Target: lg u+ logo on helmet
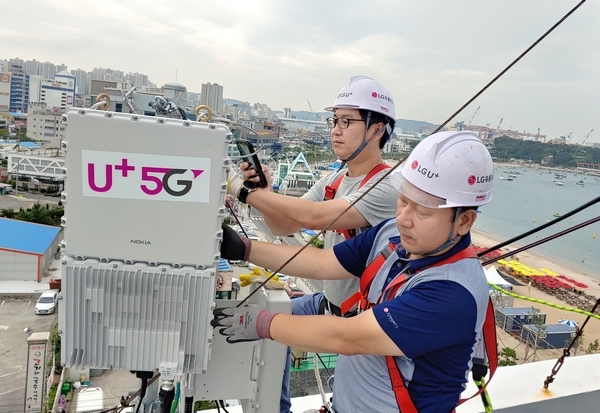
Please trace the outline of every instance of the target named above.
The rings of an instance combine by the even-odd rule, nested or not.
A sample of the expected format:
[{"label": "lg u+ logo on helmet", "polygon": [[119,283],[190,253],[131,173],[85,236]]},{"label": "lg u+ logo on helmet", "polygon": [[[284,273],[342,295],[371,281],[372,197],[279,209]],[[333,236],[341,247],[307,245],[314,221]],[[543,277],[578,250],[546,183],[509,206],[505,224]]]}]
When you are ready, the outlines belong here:
[{"label": "lg u+ logo on helmet", "polygon": [[394,103],[391,97],[381,94],[378,93],[374,91],[370,95],[374,98],[378,98],[384,100],[393,104]]},{"label": "lg u+ logo on helmet", "polygon": [[467,179],[468,186],[469,185],[474,185],[477,183],[485,183],[492,182],[493,180],[493,175],[489,175],[481,176],[477,177],[473,175],[470,175]]},{"label": "lg u+ logo on helmet", "polygon": [[433,171],[431,171],[424,167],[420,165],[419,164],[417,160],[414,160],[411,165],[411,169],[415,170],[430,179],[439,177],[439,174]]}]

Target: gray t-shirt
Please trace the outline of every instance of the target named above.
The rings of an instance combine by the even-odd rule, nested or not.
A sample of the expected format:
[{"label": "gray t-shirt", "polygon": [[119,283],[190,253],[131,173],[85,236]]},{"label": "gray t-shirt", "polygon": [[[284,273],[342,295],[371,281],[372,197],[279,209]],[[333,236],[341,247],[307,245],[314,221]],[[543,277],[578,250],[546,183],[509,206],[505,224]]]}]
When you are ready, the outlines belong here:
[{"label": "gray t-shirt", "polygon": [[[394,217],[399,193],[391,184],[388,176],[354,206],[372,226],[376,225],[385,220]],[[351,295],[359,290],[359,278],[345,280],[324,280],[324,294],[328,301],[339,307]],[[366,184],[359,189],[360,184],[367,174],[356,177],[345,176],[338,188],[335,195],[335,199],[343,198],[351,203],[382,177],[389,169],[385,169],[372,177]],[[315,202],[324,201],[325,187],[332,184],[340,175],[346,174],[346,169],[338,172],[333,172],[319,180],[303,197]],[[331,231],[326,231],[324,240],[325,248],[331,247],[345,240],[344,235]],[[370,227],[356,229],[357,235]],[[318,231],[323,228],[310,228]]]}]

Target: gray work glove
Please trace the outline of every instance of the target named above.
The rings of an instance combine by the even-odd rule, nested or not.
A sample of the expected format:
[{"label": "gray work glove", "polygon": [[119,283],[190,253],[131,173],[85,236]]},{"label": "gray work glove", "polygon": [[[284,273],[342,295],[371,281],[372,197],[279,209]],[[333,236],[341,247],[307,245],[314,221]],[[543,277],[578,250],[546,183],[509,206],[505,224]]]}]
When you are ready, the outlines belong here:
[{"label": "gray work glove", "polygon": [[246,237],[240,235],[228,225],[222,222],[223,237],[220,248],[221,257],[230,260],[238,260],[247,261],[251,250],[252,241]]},{"label": "gray work glove", "polygon": [[226,327],[219,330],[220,334],[227,337],[226,342],[231,343],[254,341],[265,338],[272,339],[270,332],[270,325],[273,318],[277,314],[255,304],[251,304],[250,306],[238,307],[216,308],[213,312],[214,318],[211,322],[211,327]]}]

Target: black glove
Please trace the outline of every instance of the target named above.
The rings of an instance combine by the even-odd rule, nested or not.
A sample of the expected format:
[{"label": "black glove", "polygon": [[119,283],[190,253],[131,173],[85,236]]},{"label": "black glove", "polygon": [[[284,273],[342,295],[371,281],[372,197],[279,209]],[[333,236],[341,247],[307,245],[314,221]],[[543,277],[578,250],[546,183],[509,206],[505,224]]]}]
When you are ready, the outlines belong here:
[{"label": "black glove", "polygon": [[211,326],[216,327],[226,327],[219,330],[220,334],[227,337],[225,341],[232,343],[254,341],[264,338],[272,339],[270,332],[270,325],[273,318],[277,314],[255,304],[250,305],[242,307],[216,308],[213,312],[214,318],[211,322]]},{"label": "black glove", "polygon": [[221,257],[230,260],[240,260],[247,261],[251,250],[251,240],[238,234],[227,224],[223,223],[222,225],[223,235],[223,239],[220,248]]}]

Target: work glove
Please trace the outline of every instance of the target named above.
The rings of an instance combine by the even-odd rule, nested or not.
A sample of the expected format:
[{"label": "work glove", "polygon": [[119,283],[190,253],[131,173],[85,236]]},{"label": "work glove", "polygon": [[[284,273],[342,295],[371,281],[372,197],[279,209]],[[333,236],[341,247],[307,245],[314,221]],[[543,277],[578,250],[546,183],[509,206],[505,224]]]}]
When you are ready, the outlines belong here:
[{"label": "work glove", "polygon": [[221,257],[230,260],[239,260],[248,261],[252,243],[247,237],[241,236],[228,225],[222,222],[223,238],[220,248]]},{"label": "work glove", "polygon": [[252,303],[250,306],[238,307],[216,308],[213,312],[214,318],[211,322],[211,327],[224,327],[219,330],[220,335],[226,336],[227,343],[233,343],[253,341],[265,338],[272,339],[270,332],[270,327],[273,317],[278,314]]},{"label": "work glove", "polygon": [[239,194],[244,181],[237,172],[237,167],[231,166],[228,173],[227,182],[227,192],[228,194],[237,198]]},{"label": "work glove", "polygon": [[247,273],[239,275],[240,286],[243,287],[253,284],[262,284],[265,280],[269,279],[270,280],[263,286],[267,289],[283,289],[290,294],[291,290],[288,284],[283,282],[278,279],[277,274],[271,277],[272,273],[262,268],[258,267],[255,267],[252,269],[253,273]]}]

